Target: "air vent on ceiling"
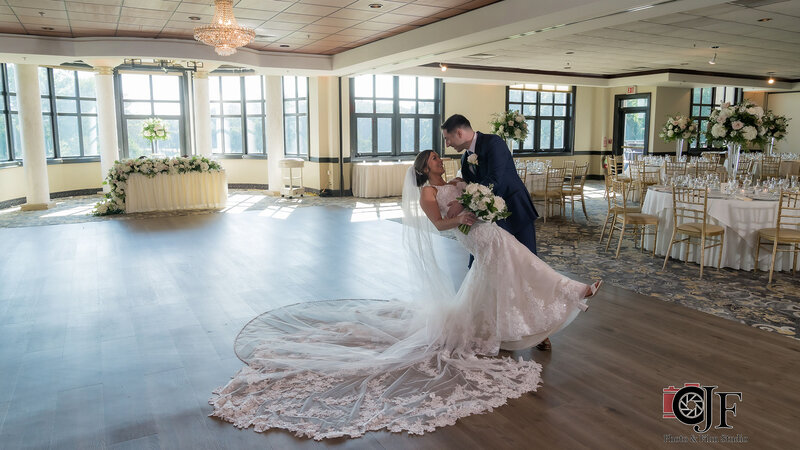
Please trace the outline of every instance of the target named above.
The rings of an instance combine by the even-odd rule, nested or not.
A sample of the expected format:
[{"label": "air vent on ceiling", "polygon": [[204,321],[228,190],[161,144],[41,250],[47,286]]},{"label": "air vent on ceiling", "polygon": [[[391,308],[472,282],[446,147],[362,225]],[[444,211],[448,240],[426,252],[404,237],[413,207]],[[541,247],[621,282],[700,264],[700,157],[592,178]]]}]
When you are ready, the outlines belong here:
[{"label": "air vent on ceiling", "polygon": [[465,58],[478,59],[488,59],[496,57],[497,55],[485,53],[479,53],[471,55],[465,56]]},{"label": "air vent on ceiling", "polygon": [[257,34],[254,39],[257,41],[265,41],[274,39],[278,36],[273,35],[263,34]]},{"label": "air vent on ceiling", "polygon": [[640,66],[638,67],[634,67],[631,69],[629,70],[642,70],[651,69],[648,67],[644,66]]},{"label": "air vent on ceiling", "polygon": [[773,4],[782,3],[789,0],[735,0],[728,2],[731,4],[750,8],[761,7]]}]

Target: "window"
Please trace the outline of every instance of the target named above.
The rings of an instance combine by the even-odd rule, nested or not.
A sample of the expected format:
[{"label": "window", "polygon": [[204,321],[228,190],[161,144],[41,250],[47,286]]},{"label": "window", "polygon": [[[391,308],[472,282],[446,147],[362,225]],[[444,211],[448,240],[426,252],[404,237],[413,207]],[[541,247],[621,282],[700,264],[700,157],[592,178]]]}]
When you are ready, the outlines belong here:
[{"label": "window", "polygon": [[309,139],[308,130],[309,126],[308,117],[308,81],[307,77],[295,76],[283,76],[283,100],[284,122],[284,151],[286,156],[307,157],[309,153]]},{"label": "window", "polygon": [[409,156],[428,149],[439,151],[441,146],[440,130],[438,126],[441,122],[441,80],[433,78],[405,76],[375,75],[363,75],[351,79],[350,85],[351,135],[351,145],[357,157]]},{"label": "window", "polygon": [[11,129],[7,90],[6,85],[6,64],[0,64],[0,162],[10,161],[14,159],[12,149],[9,131]]},{"label": "window", "polygon": [[[121,122],[123,142],[123,156],[129,158],[155,155],[172,157],[181,155],[184,148],[184,98],[185,80],[181,72],[161,74],[126,72],[118,75],[118,92],[121,92]],[[142,132],[145,120],[152,117],[160,118],[166,126],[168,137],[164,140],[149,141],[143,137]]]},{"label": "window", "polygon": [[525,141],[521,144],[514,142],[513,153],[548,152],[569,152],[572,148],[572,135],[575,94],[575,88],[567,86],[526,84],[510,86],[507,90],[507,109],[518,111],[525,116],[529,132]]},{"label": "window", "polygon": [[254,76],[210,76],[209,80],[212,138],[212,149],[213,153],[236,154],[266,154],[265,123],[265,102],[263,82],[262,76]]},{"label": "window", "polygon": [[698,125],[700,131],[699,140],[692,140],[689,144],[689,149],[706,149],[708,145],[703,134],[707,128],[708,120],[712,110],[724,102],[729,102],[733,104],[740,102],[743,97],[743,89],[720,86],[718,87],[696,88],[692,89],[690,110],[691,116]]},{"label": "window", "polygon": [[[93,156],[98,154],[98,138],[94,72],[40,67],[38,70],[46,154],[47,158],[55,158]],[[0,134],[3,138],[3,142],[0,146],[0,159],[23,159],[23,153],[19,128],[19,115],[16,88],[16,66],[4,64],[1,77],[4,103],[0,108],[5,113],[3,123],[0,127]]]},{"label": "window", "polygon": [[55,95],[54,107],[58,142],[59,157],[71,157],[94,156],[98,155],[98,124],[94,72],[57,69],[52,69],[52,77]]}]

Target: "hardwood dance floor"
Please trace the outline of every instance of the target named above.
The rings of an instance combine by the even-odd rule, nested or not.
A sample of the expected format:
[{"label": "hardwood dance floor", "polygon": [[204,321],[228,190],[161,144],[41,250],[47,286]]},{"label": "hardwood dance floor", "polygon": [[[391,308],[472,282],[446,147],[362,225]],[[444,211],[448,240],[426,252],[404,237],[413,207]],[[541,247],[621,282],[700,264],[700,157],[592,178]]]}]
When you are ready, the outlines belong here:
[{"label": "hardwood dance floor", "polygon": [[[664,435],[700,440],[740,435],[754,448],[792,448],[800,438],[800,392],[800,345],[797,341],[607,285],[570,327],[553,338],[553,353],[526,350],[515,356],[532,357],[544,366],[542,387],[489,413],[461,419],[457,424],[420,437],[378,431],[356,440],[309,441],[282,431],[256,433],[207,416],[209,394],[241,367],[231,348],[237,332],[252,316],[282,305],[321,299],[404,297],[411,282],[405,272],[400,225],[391,221],[353,222],[353,209],[316,207],[283,212],[266,210],[256,213],[198,215],[21,228],[0,228],[0,448],[160,448],[169,449],[320,448],[429,449],[452,448],[675,448]],[[716,385],[723,391],[742,391],[743,399],[727,420],[734,428],[698,434],[675,420],[662,419],[662,389],[688,382]],[[467,256],[455,241],[440,238],[436,245],[453,263],[447,268],[459,282],[465,273]],[[744,448],[742,443],[718,443],[710,448]],[[718,403],[714,403],[714,425],[718,424]]]}]

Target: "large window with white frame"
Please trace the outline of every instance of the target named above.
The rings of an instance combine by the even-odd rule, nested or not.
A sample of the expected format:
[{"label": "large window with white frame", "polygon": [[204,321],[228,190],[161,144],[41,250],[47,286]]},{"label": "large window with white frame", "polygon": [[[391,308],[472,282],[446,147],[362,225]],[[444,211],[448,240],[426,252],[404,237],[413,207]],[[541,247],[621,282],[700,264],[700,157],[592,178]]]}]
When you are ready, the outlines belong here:
[{"label": "large window with white frame", "polygon": [[[47,158],[72,158],[98,155],[98,140],[95,83],[93,71],[38,67],[38,74],[45,141],[45,149]],[[4,63],[0,67],[3,96],[3,104],[0,109],[3,113],[3,122],[0,126],[0,136],[4,142],[0,144],[0,160],[22,159],[24,155],[20,135],[18,102],[16,88],[16,66]]]},{"label": "large window with white frame", "polygon": [[708,144],[705,138],[704,133],[708,124],[708,119],[713,109],[718,108],[721,103],[726,102],[733,104],[740,102],[743,98],[743,89],[723,86],[717,86],[715,87],[693,88],[691,91],[690,109],[692,118],[698,126],[700,131],[698,139],[694,139],[689,142],[689,149],[704,150],[708,148]]},{"label": "large window with white frame", "polygon": [[507,87],[507,110],[517,111],[524,115],[528,126],[528,135],[523,143],[514,143],[513,154],[548,153],[564,153],[572,151],[572,142],[574,122],[575,88],[570,86],[556,85],[523,84]]},{"label": "large window with white frame", "polygon": [[226,154],[247,154],[266,155],[266,111],[263,76],[257,75],[250,75],[246,76],[233,75],[229,76],[209,76],[209,89],[211,116],[212,149],[213,153]]},{"label": "large window with white frame", "polygon": [[356,157],[364,158],[412,156],[423,150],[432,149],[438,152],[441,148],[440,130],[438,126],[441,122],[441,79],[426,77],[380,75],[362,75],[350,79],[351,145]]},{"label": "large window with white frame", "polygon": [[286,76],[282,77],[283,91],[284,143],[284,152],[286,156],[301,157],[309,157],[309,128],[308,105],[309,98],[308,91],[308,78],[301,76]]},{"label": "large window with white frame", "polygon": [[[172,157],[185,154],[184,134],[185,128],[185,79],[182,72],[161,73],[127,72],[118,73],[117,79],[121,114],[120,115],[123,157],[134,158],[153,155]],[[167,139],[150,141],[143,136],[142,132],[145,120],[156,117],[162,120],[167,130]]]}]

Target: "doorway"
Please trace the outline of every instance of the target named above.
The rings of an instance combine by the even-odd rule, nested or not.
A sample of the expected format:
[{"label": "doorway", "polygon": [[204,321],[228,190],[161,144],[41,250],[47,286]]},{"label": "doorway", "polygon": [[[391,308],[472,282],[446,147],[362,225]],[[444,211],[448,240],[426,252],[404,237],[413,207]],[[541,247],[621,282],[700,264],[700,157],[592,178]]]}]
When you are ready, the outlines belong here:
[{"label": "doorway", "polygon": [[649,151],[649,137],[650,94],[615,95],[615,101],[613,151],[614,155],[623,155],[626,162],[634,160],[640,155],[647,155]]}]

